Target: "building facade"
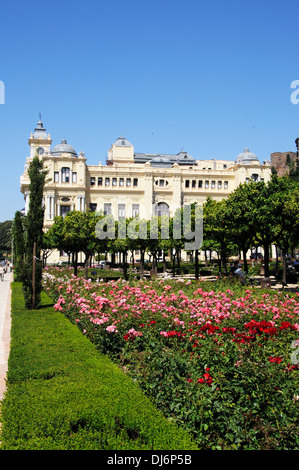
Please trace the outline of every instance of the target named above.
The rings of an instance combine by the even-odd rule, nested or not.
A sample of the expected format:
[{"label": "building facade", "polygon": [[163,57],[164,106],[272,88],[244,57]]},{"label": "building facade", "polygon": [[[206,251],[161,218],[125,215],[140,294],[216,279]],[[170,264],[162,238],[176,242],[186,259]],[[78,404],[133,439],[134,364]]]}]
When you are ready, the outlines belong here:
[{"label": "building facade", "polygon": [[[226,198],[241,183],[252,180],[263,180],[267,182],[271,176],[270,160],[261,164],[257,156],[246,148],[234,161],[221,159],[197,160],[186,152],[181,151],[177,154],[154,154],[136,153],[132,144],[125,137],[119,137],[109,150],[106,164],[88,165],[85,156],[82,152],[77,154],[76,150],[63,139],[61,143],[52,147],[52,141],[40,119],[28,141],[30,151],[21,180],[21,190],[25,199],[25,215],[28,210],[29,198],[29,181],[27,170],[29,163],[36,154],[43,160],[44,166],[48,171],[48,176],[44,191],[44,205],[45,209],[44,226],[46,231],[51,225],[56,215],[64,216],[68,212],[74,210],[83,211],[87,209],[113,215],[116,220],[120,217],[138,217],[150,220],[152,215],[168,214],[171,218],[177,208],[193,203],[204,204],[208,195],[217,201]],[[66,259],[57,252],[48,261],[55,262]]]}]

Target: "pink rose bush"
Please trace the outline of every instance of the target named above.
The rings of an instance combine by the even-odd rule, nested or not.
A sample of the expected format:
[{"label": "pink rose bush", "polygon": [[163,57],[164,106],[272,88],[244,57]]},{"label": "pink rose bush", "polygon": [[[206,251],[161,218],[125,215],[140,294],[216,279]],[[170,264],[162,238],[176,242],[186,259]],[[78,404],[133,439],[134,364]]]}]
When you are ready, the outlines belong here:
[{"label": "pink rose bush", "polygon": [[[298,401],[293,398],[298,392],[298,364],[291,364],[292,344],[299,339],[299,295],[254,289],[236,288],[199,282],[166,280],[130,283],[125,281],[95,282],[71,275],[63,277],[54,276],[48,271],[44,276],[44,288],[55,301],[54,309],[69,317],[96,346],[100,352],[107,354],[151,396],[163,413],[194,434],[202,448],[249,449],[295,448],[298,425],[296,418]],[[280,419],[279,426],[273,424]]]}]

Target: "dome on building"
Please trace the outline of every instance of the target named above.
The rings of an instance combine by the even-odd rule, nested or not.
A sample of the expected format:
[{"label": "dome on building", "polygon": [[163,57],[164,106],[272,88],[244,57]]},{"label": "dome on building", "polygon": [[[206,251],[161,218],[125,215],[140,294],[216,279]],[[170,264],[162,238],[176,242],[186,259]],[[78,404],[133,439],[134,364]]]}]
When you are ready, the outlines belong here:
[{"label": "dome on building", "polygon": [[62,153],[67,153],[72,155],[73,156],[77,157],[77,154],[75,150],[71,145],[67,144],[67,142],[64,138],[59,145],[54,146],[51,152],[51,154],[55,156],[59,156]]},{"label": "dome on building", "polygon": [[133,145],[127,140],[127,139],[123,137],[119,137],[114,144],[114,145],[119,146],[129,146],[129,147]]},{"label": "dome on building", "polygon": [[177,161],[180,162],[185,162],[189,163],[190,162],[194,162],[194,158],[191,156],[186,152],[181,151],[178,155],[177,153]]},{"label": "dome on building", "polygon": [[245,148],[243,152],[238,155],[235,162],[238,164],[240,163],[245,164],[249,164],[253,162],[259,162],[258,158],[254,153],[250,152],[248,148]]}]

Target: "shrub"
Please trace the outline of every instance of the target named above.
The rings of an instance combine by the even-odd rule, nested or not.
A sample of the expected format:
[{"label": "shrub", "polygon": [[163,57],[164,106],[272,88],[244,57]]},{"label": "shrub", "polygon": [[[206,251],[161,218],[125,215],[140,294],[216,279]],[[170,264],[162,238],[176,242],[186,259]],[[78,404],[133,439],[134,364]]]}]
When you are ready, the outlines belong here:
[{"label": "shrub", "polygon": [[103,355],[59,312],[55,312],[48,296],[42,295],[43,304],[41,309],[29,311],[25,309],[20,284],[13,284],[11,346],[7,379],[7,389],[1,405],[1,450],[55,450],[167,449],[197,449],[188,434],[166,419],[162,415],[131,379],[123,374],[120,368]]},{"label": "shrub", "polygon": [[55,308],[70,318],[101,352],[108,354],[130,376],[134,378],[146,393],[166,415],[194,436],[201,449],[298,449],[298,424],[296,420],[298,401],[298,364],[291,364],[292,342],[298,339],[299,323],[299,309],[298,294],[275,293],[258,289],[245,289],[232,279],[212,284],[193,281],[164,280],[152,282],[127,283],[123,281],[104,284],[87,282],[83,279],[77,278],[55,280],[48,277],[45,284],[56,300]]}]

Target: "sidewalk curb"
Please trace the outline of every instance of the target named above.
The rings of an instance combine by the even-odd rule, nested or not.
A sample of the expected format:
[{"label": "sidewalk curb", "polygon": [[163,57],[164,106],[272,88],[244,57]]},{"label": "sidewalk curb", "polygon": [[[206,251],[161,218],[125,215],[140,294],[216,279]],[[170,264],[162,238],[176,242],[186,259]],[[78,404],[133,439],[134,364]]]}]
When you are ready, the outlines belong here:
[{"label": "sidewalk curb", "polygon": [[13,280],[13,273],[9,273],[11,274],[9,281],[9,285],[8,296],[5,310],[2,337],[0,340],[1,347],[4,348],[4,355],[3,353],[4,358],[1,359],[0,368],[0,401],[2,400],[5,392],[6,386],[6,375],[8,368],[8,360],[10,347],[11,335],[10,337],[11,327],[11,284]]}]

